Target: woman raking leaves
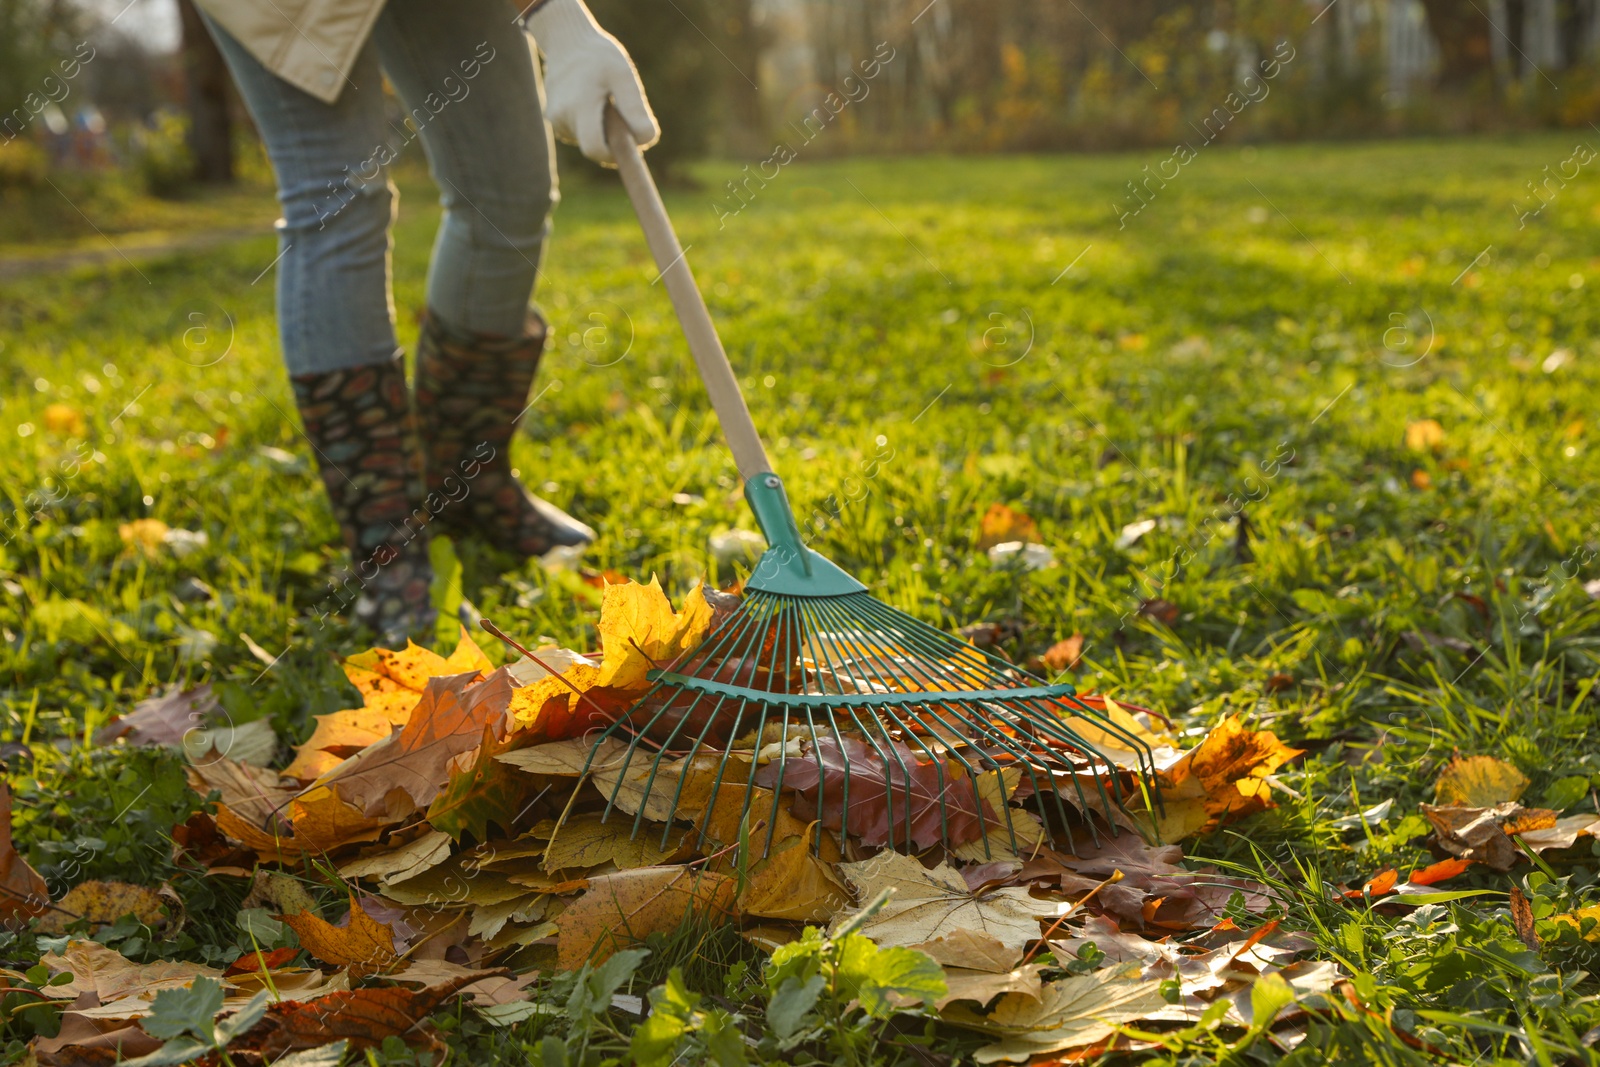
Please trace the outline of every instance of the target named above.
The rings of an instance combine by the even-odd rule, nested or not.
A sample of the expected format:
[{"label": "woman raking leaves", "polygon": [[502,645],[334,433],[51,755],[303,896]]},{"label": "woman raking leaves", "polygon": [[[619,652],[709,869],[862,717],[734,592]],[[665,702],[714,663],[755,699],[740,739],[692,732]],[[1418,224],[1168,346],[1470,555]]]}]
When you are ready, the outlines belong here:
[{"label": "woman raking leaves", "polygon": [[[545,346],[546,323],[529,305],[556,194],[550,128],[601,164],[613,162],[601,126],[610,99],[641,146],[653,144],[660,133],[633,66],[620,44],[597,25],[581,0],[538,0],[523,10],[504,0],[300,0],[262,5],[244,0],[200,0],[200,5],[264,140],[276,174],[282,211],[276,267],[278,328],[297,406],[354,567],[353,612],[389,643],[431,628],[429,533],[477,536],[505,551],[528,557],[593,540],[590,527],[524,490],[511,470],[509,446]],[[396,193],[387,169],[412,138],[421,140],[445,208],[431,259],[413,389],[408,386],[395,332],[388,259]],[[548,107],[544,106],[524,26],[544,53]],[[382,86],[387,77],[406,113],[402,125],[387,116]]]}]

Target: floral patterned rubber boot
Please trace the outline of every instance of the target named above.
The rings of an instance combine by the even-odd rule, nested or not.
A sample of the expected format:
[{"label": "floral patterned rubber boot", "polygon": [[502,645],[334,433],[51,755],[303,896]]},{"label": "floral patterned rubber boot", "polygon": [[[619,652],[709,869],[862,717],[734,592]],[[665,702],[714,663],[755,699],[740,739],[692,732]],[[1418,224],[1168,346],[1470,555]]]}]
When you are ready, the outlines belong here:
[{"label": "floral patterned rubber boot", "polygon": [[335,588],[329,612],[352,607],[356,619],[373,629],[384,644],[396,644],[432,630],[436,614],[430,599],[431,568],[427,546],[428,511],[424,510],[422,456],[401,357],[392,361],[291,377],[295,399],[344,541],[352,556],[353,569],[347,580]]},{"label": "floral patterned rubber boot", "polygon": [[555,548],[587,545],[595,539],[594,529],[530,493],[512,475],[510,447],[518,419],[523,414],[545,343],[546,323],[531,309],[522,337],[508,337],[455,330],[430,312],[422,325],[416,369],[416,399],[423,444],[426,452],[429,501],[444,500],[435,514],[436,529],[456,537],[475,537],[498,549],[524,557],[544,555]]}]

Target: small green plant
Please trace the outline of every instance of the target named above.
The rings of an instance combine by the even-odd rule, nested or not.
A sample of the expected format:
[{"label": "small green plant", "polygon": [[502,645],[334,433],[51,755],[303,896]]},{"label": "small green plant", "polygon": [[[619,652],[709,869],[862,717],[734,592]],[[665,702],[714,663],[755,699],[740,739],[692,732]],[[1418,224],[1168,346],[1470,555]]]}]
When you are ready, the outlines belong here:
[{"label": "small green plant", "polygon": [[126,1062],[126,1067],[171,1067],[213,1052],[229,1067],[234,1067],[226,1048],[236,1037],[255,1026],[266,1014],[270,994],[265,990],[258,993],[242,1008],[219,1022],[214,1019],[223,1006],[224,996],[221,985],[213,978],[201,977],[188,987],[162,990],[153,998],[150,1015],[141,1022],[145,1032],[166,1042],[163,1046],[150,1054]]},{"label": "small green plant", "polygon": [[[762,1060],[788,1063],[831,1062],[855,1065],[895,1062],[896,1050],[884,1040],[892,1017],[946,993],[942,968],[927,954],[904,947],[880,948],[857,930],[889,899],[885,891],[830,937],[815,927],[806,927],[801,938],[776,949],[768,964],[763,988],[765,1029],[749,1027],[760,1035],[753,1049]],[[666,1067],[672,1063],[705,1062],[731,1067],[748,1063],[744,1033],[749,1020],[741,1013],[702,1007],[704,997],[689,990],[676,968],[664,984],[650,990],[651,1015],[635,1032],[630,1048],[638,1067]]]},{"label": "small green plant", "polygon": [[616,992],[633,977],[639,966],[649,954],[648,950],[633,949],[616,953],[598,966],[586,965],[576,973],[558,977],[551,987],[551,1000],[559,1003],[561,994],[565,992],[564,1014],[568,1023],[567,1036],[545,1035],[535,1047],[536,1061],[544,1067],[575,1067],[589,1063],[593,1053],[619,1052],[626,1047],[626,1039],[608,1017]]}]

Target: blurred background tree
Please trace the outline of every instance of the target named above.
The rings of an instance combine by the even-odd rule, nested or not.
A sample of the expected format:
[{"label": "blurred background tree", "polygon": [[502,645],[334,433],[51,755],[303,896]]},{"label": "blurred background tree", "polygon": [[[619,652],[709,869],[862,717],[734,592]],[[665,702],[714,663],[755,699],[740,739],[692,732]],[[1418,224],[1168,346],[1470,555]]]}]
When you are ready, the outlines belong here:
[{"label": "blurred background tree", "polygon": [[[811,155],[935,150],[953,152],[1096,150],[1227,140],[1362,137],[1564,126],[1583,129],[1600,120],[1600,0],[668,0],[589,0],[598,19],[631,49],[665,132],[652,160],[666,176],[684,175],[686,162],[709,155],[757,162],[781,142]],[[241,165],[264,176],[248,119],[189,0],[0,0],[0,188],[47,165],[54,168],[124,167],[171,196],[199,183],[226,183]],[[67,100],[39,106],[45,77],[85,41],[96,51]],[[565,147],[559,160],[570,177],[589,166]],[[862,64],[876,58],[873,78],[862,78]]]}]

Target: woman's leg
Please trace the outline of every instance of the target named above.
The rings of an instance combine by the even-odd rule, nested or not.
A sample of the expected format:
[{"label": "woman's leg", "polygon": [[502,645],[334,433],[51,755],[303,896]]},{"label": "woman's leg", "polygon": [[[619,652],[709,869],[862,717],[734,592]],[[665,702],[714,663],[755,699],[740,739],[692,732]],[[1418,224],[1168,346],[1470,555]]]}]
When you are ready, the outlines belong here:
[{"label": "woman's leg", "polygon": [[516,22],[517,8],[507,0],[390,0],[373,33],[379,56],[405,107],[407,136],[422,140],[445,206],[428,278],[428,311],[419,345],[416,394],[432,493],[448,493],[447,479],[462,478],[469,494],[434,514],[441,528],[454,534],[475,536],[520,555],[541,555],[555,547],[592,541],[594,531],[525,491],[511,475],[510,446],[544,347],[545,325],[528,307],[556,194],[551,140],[540,110],[540,90],[528,40]]},{"label": "woman's leg", "polygon": [[353,600],[356,614],[389,641],[431,625],[428,558],[423,536],[422,458],[394,331],[389,286],[389,231],[396,199],[380,155],[387,137],[377,51],[370,45],[362,51],[336,104],[328,105],[278,79],[214,23],[212,31],[264,139],[276,174],[283,217],[278,223],[277,308],[281,343],[305,430],[354,565],[354,580],[342,583],[326,610],[336,612]]},{"label": "woman's leg", "polygon": [[505,337],[521,335],[540,260],[551,208],[556,198],[552,147],[540,107],[538,82],[527,38],[515,20],[519,9],[508,0],[389,0],[372,33],[378,55],[406,110],[405,137],[420,139],[439,189],[444,210],[429,271],[427,294],[429,309],[457,329]]}]

